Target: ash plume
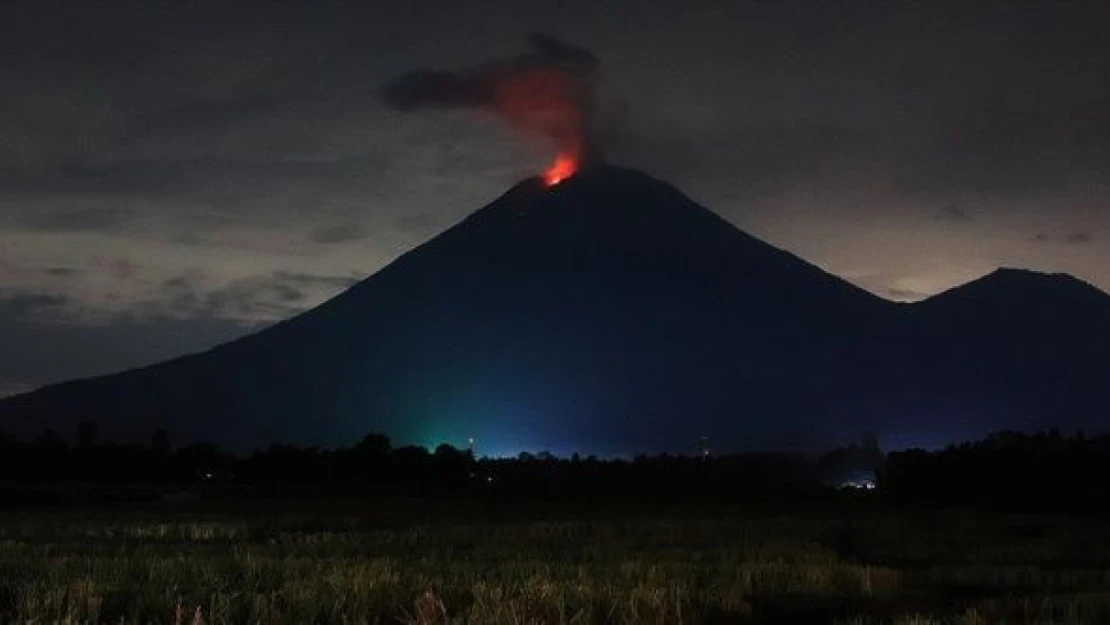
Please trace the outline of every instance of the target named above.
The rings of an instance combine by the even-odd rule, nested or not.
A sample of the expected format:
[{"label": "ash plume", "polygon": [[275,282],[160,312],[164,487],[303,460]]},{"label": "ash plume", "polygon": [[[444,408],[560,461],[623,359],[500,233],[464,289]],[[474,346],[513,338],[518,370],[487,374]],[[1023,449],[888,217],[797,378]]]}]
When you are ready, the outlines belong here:
[{"label": "ash plume", "polygon": [[409,71],[389,81],[382,87],[381,96],[388,106],[403,112],[430,108],[470,108],[488,110],[514,128],[530,135],[551,141],[561,154],[571,155],[578,162],[598,157],[592,134],[598,61],[593,52],[567,44],[547,35],[534,34],[529,37],[531,49],[517,56],[454,71],[424,70]]}]

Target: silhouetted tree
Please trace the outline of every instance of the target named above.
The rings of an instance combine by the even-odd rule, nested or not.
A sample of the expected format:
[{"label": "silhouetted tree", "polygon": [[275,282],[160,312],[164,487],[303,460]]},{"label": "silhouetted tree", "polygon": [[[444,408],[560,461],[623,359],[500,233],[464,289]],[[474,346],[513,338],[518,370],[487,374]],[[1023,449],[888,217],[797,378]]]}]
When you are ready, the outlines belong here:
[{"label": "silhouetted tree", "polygon": [[68,447],[62,438],[52,429],[48,428],[41,433],[35,440],[33,444],[39,451],[50,452],[55,452],[67,450]]},{"label": "silhouetted tree", "polygon": [[381,434],[371,433],[365,436],[359,443],[354,446],[353,451],[364,456],[383,457],[389,454],[392,449],[392,445],[389,437]]},{"label": "silhouetted tree", "polygon": [[881,459],[882,455],[877,436],[872,431],[864,434],[862,441],[861,450],[863,457],[876,460],[877,461]]},{"label": "silhouetted tree", "polygon": [[157,458],[164,458],[169,456],[172,451],[172,447],[170,441],[168,433],[163,429],[158,429],[151,435],[150,449],[152,454]]},{"label": "silhouetted tree", "polygon": [[96,422],[86,420],[77,424],[77,444],[80,449],[89,450],[96,446],[98,439],[98,427]]},{"label": "silhouetted tree", "polygon": [[421,446],[402,446],[393,451],[393,457],[402,464],[408,464],[417,465],[426,463],[430,457],[427,449]]}]

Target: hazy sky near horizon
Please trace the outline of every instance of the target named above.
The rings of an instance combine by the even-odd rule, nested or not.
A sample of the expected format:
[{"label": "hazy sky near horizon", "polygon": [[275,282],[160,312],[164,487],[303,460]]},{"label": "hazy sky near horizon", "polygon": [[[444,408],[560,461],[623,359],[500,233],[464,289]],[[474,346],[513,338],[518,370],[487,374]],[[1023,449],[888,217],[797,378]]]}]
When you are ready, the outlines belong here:
[{"label": "hazy sky near horizon", "polygon": [[0,13],[0,395],[71,377],[104,373],[207,347],[316,305],[492,200],[516,180],[539,172],[553,153],[550,146],[516,135],[480,111],[397,112],[381,105],[378,87],[401,72],[421,68],[454,69],[520,53],[528,33],[543,31],[590,50],[601,60],[601,106],[607,158],[667,180],[743,229],[886,298],[915,301],[1003,266],[1067,272],[1110,291],[1110,81],[1106,81],[1110,5],[1098,2],[806,3],[607,1],[442,2],[403,0],[361,3],[6,2]]}]

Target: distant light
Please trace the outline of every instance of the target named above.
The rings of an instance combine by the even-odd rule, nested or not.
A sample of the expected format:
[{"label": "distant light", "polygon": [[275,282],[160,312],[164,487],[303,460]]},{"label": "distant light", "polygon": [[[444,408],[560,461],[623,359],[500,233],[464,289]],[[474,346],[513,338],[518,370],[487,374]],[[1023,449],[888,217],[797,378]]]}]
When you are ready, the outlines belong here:
[{"label": "distant light", "polygon": [[876,489],[877,477],[873,471],[865,470],[860,471],[854,471],[845,476],[826,483],[845,490],[863,490],[870,491]]}]

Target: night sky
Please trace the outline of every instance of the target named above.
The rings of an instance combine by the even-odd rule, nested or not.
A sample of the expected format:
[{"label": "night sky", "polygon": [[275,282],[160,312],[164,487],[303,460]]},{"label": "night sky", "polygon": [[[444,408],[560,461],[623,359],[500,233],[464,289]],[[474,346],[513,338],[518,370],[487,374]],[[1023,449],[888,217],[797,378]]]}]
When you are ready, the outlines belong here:
[{"label": "night sky", "polygon": [[555,152],[541,139],[522,136],[480,110],[453,107],[406,113],[384,105],[380,87],[398,74],[421,68],[455,69],[521,53],[529,33],[544,32],[591,51],[600,60],[599,131],[608,160],[648,172],[676,185],[741,228],[888,299],[918,300],[1004,265],[1065,272],[1110,290],[1110,89],[1106,60],[1110,58],[1110,4],[1099,2],[991,3],[821,3],[503,2],[403,0],[341,8],[235,3],[3,3],[0,17],[0,395],[75,376],[98,374],[205,348],[314,306],[495,198],[513,182],[542,170]]}]

